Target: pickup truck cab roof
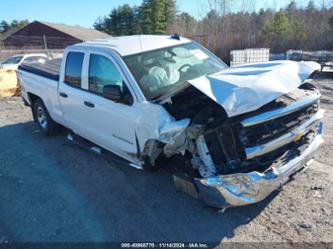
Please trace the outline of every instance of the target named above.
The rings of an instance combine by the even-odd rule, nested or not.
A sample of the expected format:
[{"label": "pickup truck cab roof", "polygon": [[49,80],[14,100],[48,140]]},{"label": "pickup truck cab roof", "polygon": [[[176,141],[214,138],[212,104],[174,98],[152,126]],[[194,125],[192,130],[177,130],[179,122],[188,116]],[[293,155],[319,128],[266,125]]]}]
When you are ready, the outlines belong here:
[{"label": "pickup truck cab roof", "polygon": [[171,36],[161,35],[135,35],[131,36],[113,37],[109,39],[100,39],[81,43],[71,46],[71,48],[86,46],[103,47],[112,49],[117,52],[122,56],[126,56],[140,53],[154,50],[162,48],[174,46],[189,43],[191,42],[191,40],[181,37],[178,39]]}]

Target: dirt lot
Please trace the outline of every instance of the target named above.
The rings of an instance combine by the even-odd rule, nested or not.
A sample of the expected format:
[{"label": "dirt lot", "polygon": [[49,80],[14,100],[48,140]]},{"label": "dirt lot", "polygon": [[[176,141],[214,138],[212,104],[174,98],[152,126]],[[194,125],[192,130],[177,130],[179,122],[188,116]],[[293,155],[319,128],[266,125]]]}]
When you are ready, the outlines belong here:
[{"label": "dirt lot", "polygon": [[217,245],[222,241],[235,241],[239,242],[256,241],[260,242],[303,241],[309,242],[326,241],[333,241],[333,80],[323,79],[316,80],[323,92],[322,105],[327,111],[325,118],[325,142],[316,157],[316,161],[295,179],[284,187],[282,191],[272,194],[267,200],[255,205],[231,209],[221,213],[182,193],[176,192],[170,174],[164,170],[148,173],[120,165],[79,148],[67,141],[65,133],[55,137],[43,137],[33,122],[29,108],[23,106],[20,98],[0,99],[0,244],[12,241],[36,242],[47,241],[85,242],[114,241],[193,241],[212,242]]}]

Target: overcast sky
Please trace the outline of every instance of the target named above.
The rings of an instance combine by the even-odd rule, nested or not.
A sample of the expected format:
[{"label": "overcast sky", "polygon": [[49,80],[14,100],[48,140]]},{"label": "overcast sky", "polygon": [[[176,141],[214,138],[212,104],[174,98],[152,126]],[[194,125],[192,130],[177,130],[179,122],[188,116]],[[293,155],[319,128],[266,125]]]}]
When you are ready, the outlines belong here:
[{"label": "overcast sky", "polygon": [[[28,19],[29,21],[38,20],[59,23],[64,23],[70,25],[78,25],[84,27],[91,27],[98,17],[106,15],[110,12],[111,9],[120,5],[127,3],[132,6],[141,4],[142,0],[56,0],[49,1],[45,0],[1,0],[0,16],[0,20],[10,21],[14,19],[20,20],[23,19]],[[177,6],[179,11],[186,11],[199,20],[207,13],[208,7],[207,0],[177,0]],[[235,10],[239,9],[242,2],[248,3],[252,1],[254,10],[258,10],[261,8],[271,8],[276,10],[287,5],[291,0],[234,0],[232,5]],[[316,6],[321,6],[323,2],[327,5],[332,5],[333,0],[315,0]],[[305,6],[309,0],[297,0],[296,2],[301,6]]]}]

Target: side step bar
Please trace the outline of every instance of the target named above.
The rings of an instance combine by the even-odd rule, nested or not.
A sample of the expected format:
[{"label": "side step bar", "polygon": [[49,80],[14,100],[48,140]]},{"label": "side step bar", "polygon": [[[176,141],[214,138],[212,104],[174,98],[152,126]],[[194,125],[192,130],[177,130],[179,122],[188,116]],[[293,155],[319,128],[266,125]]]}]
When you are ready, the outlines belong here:
[{"label": "side step bar", "polygon": [[86,150],[90,151],[98,155],[105,157],[105,158],[114,162],[127,165],[137,169],[143,169],[141,165],[138,165],[126,160],[111,152],[106,150],[95,144],[76,134],[72,132],[71,132],[67,135],[67,139],[71,142]]},{"label": "side step bar", "polygon": [[72,132],[70,132],[67,136],[67,138],[69,141],[74,143],[82,148],[90,151],[101,156],[103,148],[99,147],[91,142],[77,135]]}]

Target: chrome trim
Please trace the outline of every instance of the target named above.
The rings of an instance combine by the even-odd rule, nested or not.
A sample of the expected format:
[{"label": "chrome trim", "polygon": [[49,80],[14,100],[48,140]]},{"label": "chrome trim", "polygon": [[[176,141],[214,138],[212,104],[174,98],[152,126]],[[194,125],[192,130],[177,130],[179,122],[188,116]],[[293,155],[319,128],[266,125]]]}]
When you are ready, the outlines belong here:
[{"label": "chrome trim", "polygon": [[247,159],[251,159],[258,156],[263,155],[283,146],[296,140],[299,136],[303,136],[305,134],[315,125],[316,125],[316,121],[322,119],[325,111],[321,108],[318,112],[307,121],[300,126],[296,128],[290,132],[285,134],[280,137],[269,142],[268,143],[252,147],[249,147],[245,148],[245,151]]},{"label": "chrome trim", "polygon": [[279,108],[271,111],[265,112],[255,116],[244,119],[241,123],[243,127],[253,126],[254,125],[269,121],[273,119],[287,115],[313,103],[317,101],[320,97],[321,96],[319,92],[317,92],[317,94],[305,97],[300,100],[289,105],[285,107]]},{"label": "chrome trim", "polygon": [[315,150],[323,143],[322,131],[321,129],[314,139],[303,152],[303,153],[286,163],[272,168],[269,171],[262,173],[255,171],[247,173],[243,173],[228,175],[223,175],[207,178],[199,179],[195,179],[195,184],[198,190],[199,196],[207,205],[219,208],[223,208],[233,206],[241,206],[256,203],[261,201],[274,191],[286,183],[290,178],[290,176],[299,171],[304,167],[309,165],[313,158]]},{"label": "chrome trim", "polygon": [[130,166],[137,169],[142,170],[143,170],[143,167],[141,165],[132,163],[129,163],[129,167]]}]

